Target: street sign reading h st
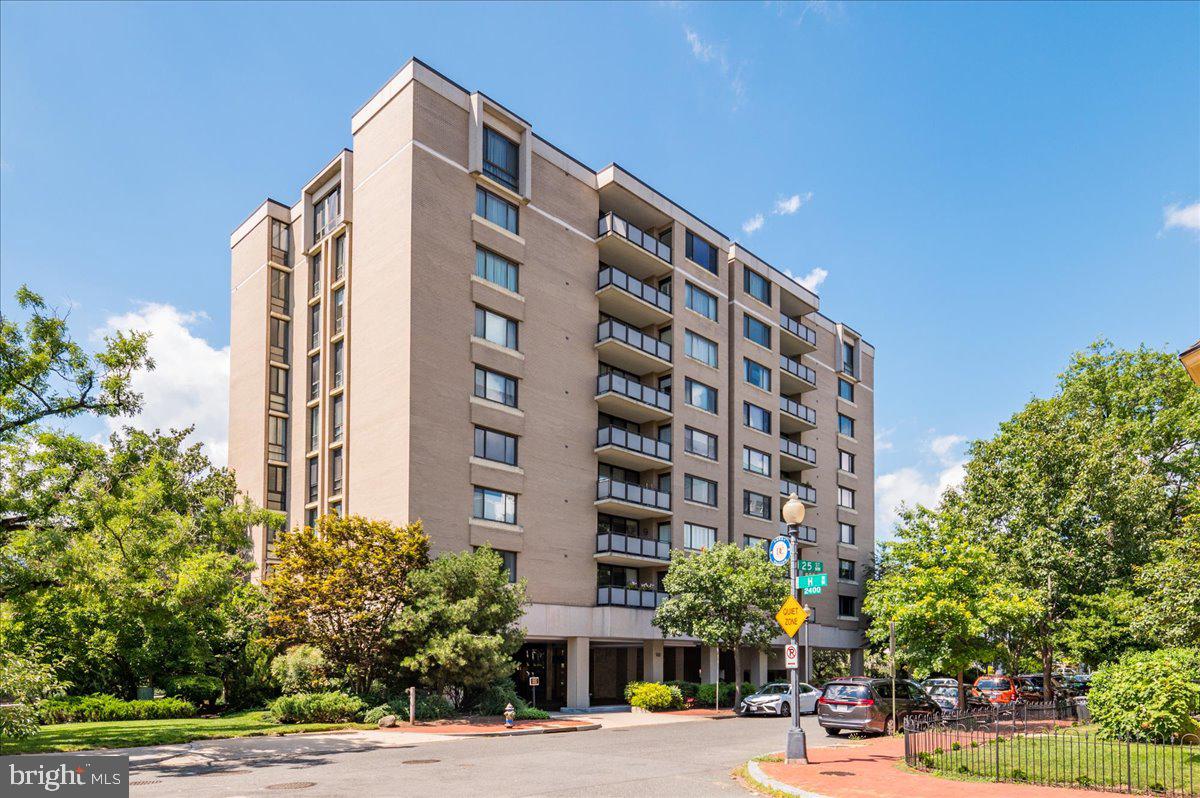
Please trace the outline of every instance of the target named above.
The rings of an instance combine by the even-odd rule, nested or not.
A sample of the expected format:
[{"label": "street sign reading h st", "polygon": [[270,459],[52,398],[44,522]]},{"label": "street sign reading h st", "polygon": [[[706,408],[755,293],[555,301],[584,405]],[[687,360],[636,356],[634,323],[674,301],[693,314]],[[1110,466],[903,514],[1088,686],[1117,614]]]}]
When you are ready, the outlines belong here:
[{"label": "street sign reading h st", "polygon": [[808,595],[815,594],[819,594],[823,591],[821,587],[804,587],[803,590],[803,594]]},{"label": "street sign reading h st", "polygon": [[798,589],[816,587],[823,587],[827,585],[827,575],[823,573],[798,576],[796,578],[796,586]]}]

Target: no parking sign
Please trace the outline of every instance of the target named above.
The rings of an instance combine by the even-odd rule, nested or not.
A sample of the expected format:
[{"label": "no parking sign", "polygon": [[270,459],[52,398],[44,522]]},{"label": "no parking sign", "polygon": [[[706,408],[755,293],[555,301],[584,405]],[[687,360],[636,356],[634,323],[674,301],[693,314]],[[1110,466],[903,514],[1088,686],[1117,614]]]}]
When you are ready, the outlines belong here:
[{"label": "no parking sign", "polygon": [[785,664],[785,668],[791,670],[797,670],[799,667],[799,649],[797,645],[789,643],[784,646]]}]

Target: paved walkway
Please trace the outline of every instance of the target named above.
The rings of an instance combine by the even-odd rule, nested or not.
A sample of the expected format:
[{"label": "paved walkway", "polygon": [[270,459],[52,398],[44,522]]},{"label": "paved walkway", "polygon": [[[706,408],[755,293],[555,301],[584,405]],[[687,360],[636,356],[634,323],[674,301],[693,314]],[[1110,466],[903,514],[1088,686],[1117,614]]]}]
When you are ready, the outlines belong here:
[{"label": "paved walkway", "polygon": [[902,737],[881,738],[837,748],[809,748],[809,765],[762,762],[757,763],[763,774],[774,780],[810,793],[810,798],[925,798],[961,798],[965,795],[982,798],[1077,798],[1109,795],[1103,792],[1078,789],[946,779],[902,769],[904,742]]}]

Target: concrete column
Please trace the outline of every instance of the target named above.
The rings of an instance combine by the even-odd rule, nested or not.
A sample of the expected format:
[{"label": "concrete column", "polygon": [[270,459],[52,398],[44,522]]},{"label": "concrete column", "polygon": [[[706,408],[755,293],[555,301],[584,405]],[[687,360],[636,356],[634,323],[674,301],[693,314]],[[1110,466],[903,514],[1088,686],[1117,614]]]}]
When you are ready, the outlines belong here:
[{"label": "concrete column", "polygon": [[701,683],[705,683],[714,684],[718,682],[719,676],[719,648],[705,646],[701,646],[701,652],[700,679]]},{"label": "concrete column", "polygon": [[768,659],[768,653],[754,650],[749,650],[748,655],[750,658],[750,668],[751,682],[757,687],[762,687],[767,681]]},{"label": "concrete column", "polygon": [[859,676],[863,675],[864,653],[861,648],[850,651],[850,663],[851,675],[855,676]]},{"label": "concrete column", "polygon": [[664,680],[664,644],[662,640],[644,640],[643,645],[643,681],[660,682]]},{"label": "concrete column", "polygon": [[686,680],[685,667],[685,649],[682,647],[675,647],[671,650],[673,651],[675,666],[675,679],[682,681]]},{"label": "concrete column", "polygon": [[567,641],[567,687],[566,706],[573,708],[588,708],[590,704],[589,690],[590,646],[590,639],[586,637],[569,637]]}]

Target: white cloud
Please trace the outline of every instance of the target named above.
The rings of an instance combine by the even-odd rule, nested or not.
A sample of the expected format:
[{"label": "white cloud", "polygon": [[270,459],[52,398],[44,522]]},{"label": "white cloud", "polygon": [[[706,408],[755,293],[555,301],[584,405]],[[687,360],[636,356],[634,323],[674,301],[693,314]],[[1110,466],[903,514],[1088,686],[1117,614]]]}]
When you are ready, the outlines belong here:
[{"label": "white cloud", "polygon": [[227,460],[228,391],[229,377],[229,347],[217,349],[190,330],[194,325],[207,318],[204,314],[184,312],[168,304],[142,303],[136,311],[107,318],[104,327],[96,331],[97,337],[120,330],[150,331],[149,351],[156,364],[155,370],[140,372],[133,377],[133,388],[144,395],[144,408],[136,418],[112,418],[104,420],[111,431],[130,424],[146,429],[180,429],[194,424],[193,439],[204,444],[210,459],[222,466]]},{"label": "white cloud", "polygon": [[1164,222],[1163,229],[1179,228],[1196,231],[1200,231],[1200,201],[1189,205],[1181,206],[1175,204],[1167,206],[1163,209]]},{"label": "white cloud", "polygon": [[716,54],[714,47],[709,43],[705,43],[696,32],[687,26],[684,26],[685,36],[691,48],[693,56],[699,60],[706,63],[712,61]]},{"label": "white cloud", "polygon": [[745,61],[731,62],[727,55],[727,49],[724,44],[719,46],[703,40],[699,34],[689,26],[683,25],[684,36],[694,58],[703,63],[714,63],[734,96],[734,104],[732,110],[737,110],[744,96],[746,88],[742,75]]},{"label": "white cloud", "polygon": [[[967,439],[962,435],[949,434],[932,437],[923,447],[936,463],[932,469],[907,466],[879,476],[876,481],[875,495],[876,505],[876,538],[880,542],[891,538],[894,524],[898,521],[902,506],[912,507],[918,504],[933,507],[947,489],[961,485],[965,475],[966,460],[962,452],[962,445]],[[877,450],[893,448],[889,442],[882,448],[879,441],[891,434],[889,429],[877,441]]]},{"label": "white cloud", "polygon": [[946,463],[954,461],[956,448],[966,440],[965,436],[954,434],[949,434],[933,438],[929,443],[929,449],[941,462]]},{"label": "white cloud", "polygon": [[894,447],[891,437],[894,432],[893,428],[882,429],[877,430],[874,437],[874,442],[876,451],[885,451],[892,450]]},{"label": "white cloud", "polygon": [[763,227],[764,223],[764,216],[760,213],[758,213],[742,224],[742,230],[747,234],[752,234]]},{"label": "white cloud", "polygon": [[789,197],[778,199],[775,205],[773,213],[777,215],[790,215],[796,213],[802,205],[810,201],[813,195],[811,191],[804,194],[794,194]]},{"label": "white cloud", "polygon": [[797,282],[809,290],[815,292],[824,281],[829,273],[827,270],[819,267],[815,267],[805,275],[799,278],[793,277]]}]

